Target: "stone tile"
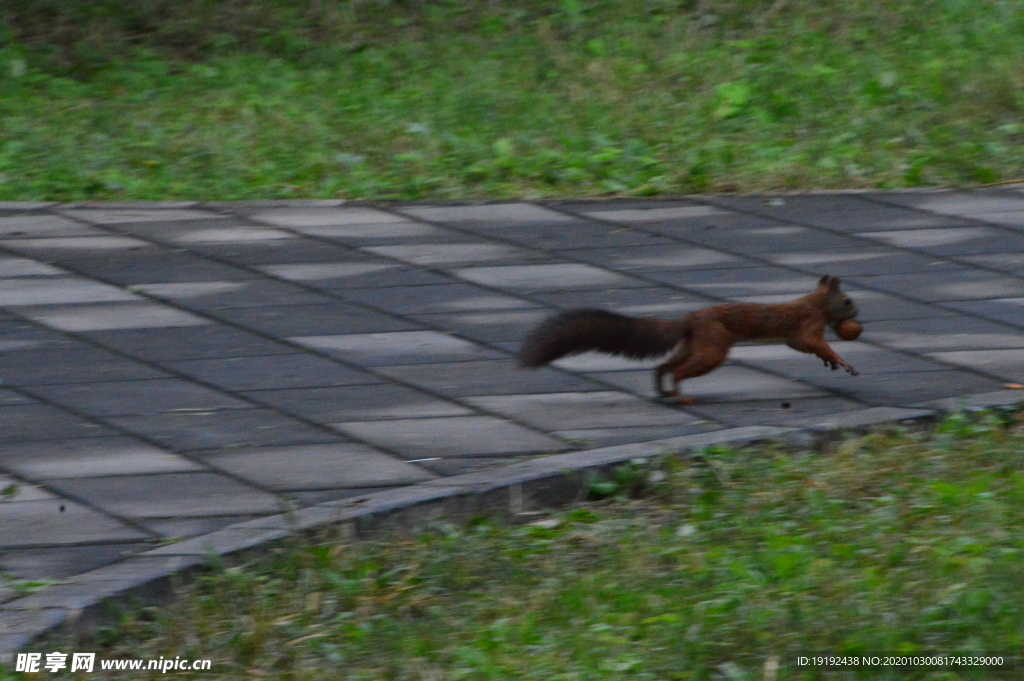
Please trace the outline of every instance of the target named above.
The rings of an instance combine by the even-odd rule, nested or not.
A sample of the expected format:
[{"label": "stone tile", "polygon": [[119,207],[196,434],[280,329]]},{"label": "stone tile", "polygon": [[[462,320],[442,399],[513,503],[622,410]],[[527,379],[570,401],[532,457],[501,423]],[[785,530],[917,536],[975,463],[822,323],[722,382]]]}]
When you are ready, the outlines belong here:
[{"label": "stone tile", "polygon": [[529,460],[532,457],[430,457],[415,464],[420,467],[428,470],[437,475],[446,477],[471,473],[476,473]]},{"label": "stone tile", "polygon": [[349,248],[314,239],[296,238],[245,243],[194,244],[189,247],[191,251],[231,263],[249,266],[288,264],[331,263],[359,259],[361,254],[352,252]]},{"label": "stone tile", "polygon": [[132,290],[156,297],[171,300],[185,307],[196,309],[256,307],[289,305],[294,306],[328,304],[336,302],[333,298],[281,282],[256,280],[244,282],[193,282],[146,284],[134,286]]},{"label": "stone tile", "polygon": [[218,325],[157,329],[104,331],[88,334],[96,341],[111,348],[152,361],[163,361],[261,356],[296,353],[294,347],[273,341],[245,331]]},{"label": "stone tile", "polygon": [[155,303],[99,303],[87,305],[56,305],[24,308],[20,311],[25,316],[49,327],[65,331],[99,331],[104,330],[179,327],[205,325],[211,322],[200,317],[169,307]]},{"label": "stone tile", "polygon": [[844,289],[854,300],[861,311],[857,319],[863,323],[887,320],[903,320],[957,316],[952,312],[933,305],[912,301],[877,291],[864,290],[848,282],[844,282]]},{"label": "stone tile", "polygon": [[60,498],[51,492],[40,487],[8,475],[0,474],[0,503],[20,503],[32,501],[49,500]]},{"label": "stone tile", "polygon": [[[727,364],[706,375],[684,381],[681,386],[684,396],[695,399],[700,403],[726,402],[731,403],[747,401],[778,400],[822,396],[823,392],[815,387],[763,373],[753,369]],[[623,371],[590,374],[596,379],[601,380],[642,396],[654,396],[652,371]]]},{"label": "stone tile", "polygon": [[288,280],[304,282],[308,286],[343,294],[347,291],[358,288],[383,288],[412,287],[424,285],[441,285],[457,283],[455,279],[440,273],[388,263],[352,262],[350,263],[324,263],[266,266],[261,268],[269,274]]},{"label": "stone tile", "polygon": [[57,205],[56,202],[41,202],[19,201],[0,201],[0,210],[9,211],[30,211]]},{"label": "stone tile", "polygon": [[498,204],[451,206],[424,206],[398,207],[401,213],[433,222],[457,224],[467,222],[497,227],[535,223],[569,223],[578,222],[577,219],[543,207],[525,203],[504,203]]},{"label": "stone tile", "polygon": [[94,544],[83,546],[63,546],[47,548],[6,549],[0,557],[0,568],[28,580],[39,580],[43,579],[60,580],[99,568],[145,550],[149,545],[145,543],[116,543],[112,544]]},{"label": "stone tile", "polygon": [[193,209],[178,209],[156,208],[152,209],[138,208],[115,208],[106,206],[102,208],[69,208],[61,210],[62,214],[94,224],[101,224],[105,225],[116,224],[154,222],[173,222],[222,218],[222,215],[208,211]]},{"label": "stone tile", "polygon": [[502,262],[515,262],[524,263],[548,260],[552,257],[540,253],[532,252],[497,243],[430,243],[426,244],[409,244],[369,247],[363,250],[385,257],[403,261],[417,266],[430,267],[441,267],[481,263]]},{"label": "stone tile", "polygon": [[999,254],[990,254],[965,256],[958,259],[977,265],[980,267],[1012,273],[1019,276],[1024,272],[1024,253],[1003,253]]},{"label": "stone tile", "polygon": [[408,459],[435,457],[504,455],[563,451],[567,447],[560,441],[507,421],[487,416],[464,416],[458,417],[339,423],[335,427],[359,439],[381,447]]},{"label": "stone tile", "polygon": [[281,510],[280,500],[273,495],[243,484],[223,475],[211,473],[168,473],[168,474],[70,479],[51,482],[52,486],[60,492],[85,501],[107,512],[128,518],[185,517],[248,514],[269,514]]},{"label": "stone tile", "polygon": [[238,268],[215,262],[191,253],[166,249],[161,249],[142,253],[125,253],[111,254],[101,259],[83,260],[75,259],[66,261],[69,267],[82,274],[113,283],[126,286],[159,283],[227,281],[242,281],[254,278],[254,274]]},{"label": "stone tile", "polygon": [[234,447],[314,444],[340,441],[338,437],[267,409],[246,409],[216,411],[186,412],[141,416],[112,417],[106,420],[122,428],[177,451],[200,450]]},{"label": "stone tile", "polygon": [[53,403],[65,406],[86,414],[98,417],[156,414],[185,411],[200,411],[253,408],[253,404],[178,378],[165,378],[155,380],[115,381],[31,387],[33,393]]},{"label": "stone tile", "polygon": [[686,410],[706,418],[735,427],[755,425],[776,425],[782,423],[787,423],[793,419],[826,415],[864,409],[864,404],[851,400],[838,397],[819,396],[806,398],[746,401],[688,405]]},{"label": "stone tile", "polygon": [[397,365],[435,362],[441,360],[462,360],[485,359],[495,356],[495,352],[464,340],[433,331],[408,331],[404,332],[296,337],[288,339],[294,342],[327,353],[336,355],[348,361],[365,366]]},{"label": "stone tile", "polygon": [[43,404],[22,404],[0,407],[0,443],[9,443],[42,440],[55,440],[109,436],[114,434],[110,430],[92,422]]},{"label": "stone tile", "polygon": [[323,208],[343,206],[347,201],[343,199],[275,199],[273,200],[221,201],[204,202],[201,206],[216,210],[222,210],[231,211],[249,216],[267,209]]},{"label": "stone tile", "polygon": [[283,494],[290,502],[303,507],[315,506],[327,502],[339,501],[381,492],[396,488],[394,487],[362,487],[360,488],[350,488],[315,490],[290,491]]},{"label": "stone tile", "polygon": [[75,502],[61,499],[0,504],[0,547],[5,549],[20,547],[37,547],[104,542],[119,542],[136,541],[148,539],[147,535],[127,525]]},{"label": "stone tile", "polygon": [[690,289],[699,294],[719,299],[727,299],[750,295],[783,294],[791,295],[790,299],[807,294],[816,289],[819,277],[799,274],[779,268],[758,267],[756,268],[737,268],[695,271],[677,270],[662,272],[646,272],[645,277],[684,288]]},{"label": "stone tile", "polygon": [[[935,371],[943,368],[925,359],[869,345],[873,338],[873,325],[867,325],[859,342],[846,342],[835,339],[829,330],[827,338],[834,351],[855,367],[864,376],[875,374],[901,373],[905,374],[926,371]],[[730,353],[730,359],[750,364],[797,379],[818,375],[822,371],[829,371],[818,358],[813,355],[796,351],[783,344],[751,345],[733,347]]]},{"label": "stone tile", "polygon": [[571,263],[554,264],[457,268],[453,273],[460,278],[479,284],[499,288],[523,289],[530,290],[617,287],[638,286],[642,283],[610,271],[583,264]]},{"label": "stone tile", "polygon": [[1024,298],[1004,298],[989,300],[975,300],[959,302],[941,302],[941,307],[983,317],[1019,327],[1024,327]]},{"label": "stone tile", "polygon": [[229,515],[223,516],[159,518],[155,519],[139,519],[136,523],[163,539],[181,539],[199,536],[214,532],[237,523],[252,519],[252,515]]},{"label": "stone tile", "polygon": [[308,354],[289,354],[248,357],[230,357],[218,359],[166,362],[165,366],[174,371],[230,391],[363,385],[382,382],[380,378],[328,359]]},{"label": "stone tile", "polygon": [[271,265],[258,266],[258,269],[277,277],[288,280],[304,282],[354,278],[365,275],[400,269],[402,267],[394,263],[371,261],[362,262],[357,261],[331,262],[326,263]]},{"label": "stone tile", "polygon": [[654,426],[692,424],[694,419],[676,408],[652,403],[621,392],[601,391],[602,392],[555,393],[524,395],[503,395],[466,397],[465,401],[484,410],[506,416],[546,431],[635,426]]},{"label": "stone tile", "polygon": [[514,310],[510,311],[480,312],[456,315],[414,315],[413,319],[448,333],[457,333],[464,337],[483,343],[492,343],[506,341],[520,342],[531,329],[550,315],[546,310]]},{"label": "stone tile", "polygon": [[725,266],[733,267],[742,265],[753,266],[758,264],[716,250],[678,245],[679,246],[655,246],[628,247],[609,249],[587,249],[564,251],[564,255],[618,271],[638,271],[671,269],[675,268],[702,269],[712,269]]},{"label": "stone tile", "polygon": [[1024,211],[1024,199],[1002,196],[974,194],[955,194],[953,195],[942,195],[927,197],[915,203],[919,209],[940,213],[964,216],[975,216],[1006,212]]},{"label": "stone tile", "polygon": [[39,442],[5,445],[0,453],[0,467],[29,479],[36,480],[121,475],[185,472],[203,470],[202,466],[186,458],[173,454],[144,442],[126,437],[118,436],[56,442]]},{"label": "stone tile", "polygon": [[160,248],[138,239],[122,236],[89,236],[85,237],[69,237],[38,239],[11,239],[0,241],[0,247],[32,257],[52,261],[76,260],[104,258],[113,253],[138,252],[142,255],[152,252],[158,252]]},{"label": "stone tile", "polygon": [[1024,229],[1024,210],[1017,210],[1019,211],[987,213],[971,216],[988,223],[993,223],[998,225],[1020,229]]},{"label": "stone tile", "polygon": [[100,235],[105,235],[104,231],[59,216],[46,214],[25,214],[0,217],[0,239],[8,239],[14,237],[30,237],[37,238]]},{"label": "stone tile", "polygon": [[65,351],[88,348],[87,344],[77,339],[73,339],[62,333],[41,327],[31,322],[14,318],[5,313],[0,313],[0,352],[7,354],[14,354],[31,353],[50,350]]},{"label": "stone tile", "polygon": [[1024,235],[1013,235],[990,227],[957,227],[916,230],[908,230],[869,232],[857,233],[860,237],[882,242],[895,247],[917,249],[936,254],[955,255],[963,255],[993,253],[1018,252],[1024,247]]},{"label": "stone tile", "polygon": [[341,421],[353,421],[452,416],[471,414],[470,410],[451,402],[435,398],[414,389],[392,384],[376,384],[370,385],[258,391],[246,393],[251,398],[279,409],[321,423],[329,423]]},{"label": "stone tile", "polygon": [[684,238],[694,243],[729,252],[747,254],[756,256],[768,252],[803,251],[843,251],[862,250],[865,243],[861,240],[817,229],[793,225],[773,223],[769,222],[763,225],[734,227],[724,220],[715,218],[715,224],[699,229],[692,229],[685,232]]},{"label": "stone tile", "polygon": [[875,209],[876,205],[862,196],[848,193],[818,193],[805,195],[788,194],[784,195],[755,195],[751,196],[729,195],[711,195],[702,197],[708,204],[726,208],[745,211],[755,211],[761,214],[783,217],[796,213],[823,212],[850,212],[869,211]]},{"label": "stone tile", "polygon": [[911,320],[896,320],[872,323],[869,328],[872,342],[898,349],[922,351],[961,350],[980,350],[1010,348],[1024,348],[1024,333],[1012,327],[996,324],[971,317],[956,316]]},{"label": "stone tile", "polygon": [[628,208],[615,208],[608,210],[584,210],[580,211],[582,215],[593,218],[626,224],[641,224],[651,222],[660,222],[677,219],[700,218],[722,214],[727,212],[715,207],[704,205],[678,205],[680,206],[647,208],[640,207]]},{"label": "stone tile", "polygon": [[458,397],[481,395],[494,395],[593,391],[604,390],[604,387],[568,373],[548,368],[533,370],[522,370],[510,359],[490,360],[380,367],[377,372],[445,396]]},{"label": "stone tile", "polygon": [[0,389],[0,406],[4,406],[16,404],[33,404],[37,402],[12,390]]},{"label": "stone tile", "polygon": [[235,227],[209,228],[189,231],[176,236],[171,240],[175,243],[186,245],[193,244],[258,242],[296,238],[296,235],[286,231],[252,226],[239,226]]},{"label": "stone tile", "polygon": [[806,211],[790,214],[788,218],[801,223],[836,231],[853,232],[884,229],[889,230],[934,228],[941,227],[972,226],[971,222],[954,217],[936,215],[931,213],[902,209],[889,206],[857,211],[830,211],[826,212]]},{"label": "stone tile", "polygon": [[399,288],[365,288],[339,291],[345,298],[356,302],[400,314],[425,314],[445,312],[470,312],[492,310],[509,310],[538,307],[538,304],[521,298],[500,294],[484,288],[460,282],[434,286],[415,286]]},{"label": "stone tile", "polygon": [[98,381],[110,381],[161,378],[168,375],[146,365],[79,343],[68,343],[65,348],[45,344],[38,348],[18,352],[17,360],[0,361],[0,380],[11,385],[30,386]]},{"label": "stone tile", "polygon": [[91,302],[142,301],[140,297],[120,288],[80,278],[63,277],[0,279],[0,306],[7,307]]},{"label": "stone tile", "polygon": [[893,250],[867,248],[861,251],[821,252],[793,252],[764,255],[776,264],[811,272],[818,275],[828,274],[834,276],[889,274],[895,272],[906,274],[913,272],[941,272],[945,268],[957,268],[955,264],[924,255]]},{"label": "stone tile", "polygon": [[986,378],[970,372],[951,370],[924,372],[915,372],[911,382],[902,374],[877,374],[869,376],[851,377],[844,373],[824,371],[804,378],[807,383],[840,393],[844,397],[872,405],[901,407],[917,405],[927,401],[969,394],[995,391],[1002,387],[1003,381]]},{"label": "stone tile", "polygon": [[279,490],[312,490],[363,487],[382,487],[413,484],[436,477],[421,468],[359,444],[314,445],[253,450],[217,455],[206,459],[212,465],[237,477],[268,489]]},{"label": "stone tile", "polygon": [[408,223],[406,218],[376,209],[363,207],[319,207],[280,207],[261,211],[252,215],[251,219],[271,225],[299,230],[310,227]]},{"label": "stone tile", "polygon": [[0,258],[0,278],[17,277],[54,276],[67,274],[67,271],[38,261],[24,258],[12,257]]},{"label": "stone tile", "polygon": [[906,297],[931,302],[1003,298],[1024,296],[1024,280],[961,267],[948,267],[938,271],[911,277],[901,274],[895,274],[872,276],[849,276],[848,281],[871,288],[884,290]]},{"label": "stone tile", "polygon": [[574,224],[548,223],[508,225],[483,224],[474,226],[470,223],[462,224],[461,228],[472,230],[482,235],[494,234],[496,228],[500,229],[501,238],[532,249],[543,249],[555,251],[577,249],[583,244],[593,248],[615,248],[638,246],[677,245],[674,240],[648,230],[642,231],[618,226],[579,221]]},{"label": "stone tile", "polygon": [[297,336],[322,336],[332,334],[357,334],[389,332],[414,332],[420,326],[386,314],[367,310],[359,306],[339,301],[323,304],[295,306],[288,305],[217,309],[210,310],[209,314],[238,325],[276,336],[284,337]]},{"label": "stone tile", "polygon": [[928,356],[937,360],[954,364],[990,374],[1014,383],[1024,382],[1024,348],[1008,349],[969,350],[928,353]]},{"label": "stone tile", "polygon": [[862,428],[879,424],[897,422],[933,416],[935,412],[925,409],[911,409],[892,407],[876,407],[865,409],[793,419],[785,423],[792,426],[822,432],[834,431],[839,429]]},{"label": "stone tile", "polygon": [[685,293],[667,286],[659,287],[613,288],[588,290],[564,290],[531,292],[528,298],[560,309],[585,308],[602,308],[625,314],[678,317],[695,309],[709,306],[717,302],[708,297],[693,293]]}]

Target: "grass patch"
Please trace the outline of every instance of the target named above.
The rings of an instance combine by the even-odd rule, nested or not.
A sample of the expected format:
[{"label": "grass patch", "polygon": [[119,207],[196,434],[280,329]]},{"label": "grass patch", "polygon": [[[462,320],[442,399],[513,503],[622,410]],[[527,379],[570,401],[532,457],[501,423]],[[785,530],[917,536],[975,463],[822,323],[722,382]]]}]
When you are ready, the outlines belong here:
[{"label": "grass patch", "polygon": [[158,3],[19,0],[5,11],[9,26],[0,43],[0,200],[333,198],[370,199],[443,199],[665,194],[704,191],[978,184],[1021,175],[1024,162],[1024,1],[793,2],[734,1],[709,4],[670,0],[523,2],[202,2]]},{"label": "grass patch", "polygon": [[[187,589],[171,608],[128,612],[101,634],[100,657],[213,659],[213,671],[200,678],[363,679],[696,679],[825,678],[796,675],[782,663],[791,651],[938,653],[1020,652],[1024,636],[1024,418],[990,413],[976,418],[954,417],[930,433],[891,431],[842,442],[824,455],[765,447],[736,450],[714,447],[692,462],[626,466],[599,492],[612,496],[558,513],[538,524],[509,528],[482,521],[463,528],[440,526],[415,538],[357,543],[328,538],[285,546],[246,565],[216,568]],[[905,675],[865,674],[827,678],[997,679],[990,670],[927,673],[919,669]]]}]

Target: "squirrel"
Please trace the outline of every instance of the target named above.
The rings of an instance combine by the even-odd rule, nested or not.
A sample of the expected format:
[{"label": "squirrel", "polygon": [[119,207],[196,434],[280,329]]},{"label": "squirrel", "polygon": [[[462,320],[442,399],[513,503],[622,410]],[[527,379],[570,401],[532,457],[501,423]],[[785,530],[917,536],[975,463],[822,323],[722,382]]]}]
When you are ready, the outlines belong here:
[{"label": "squirrel", "polygon": [[[526,339],[517,356],[520,367],[537,368],[565,356],[591,350],[636,359],[660,356],[675,348],[674,353],[654,370],[655,391],[663,397],[674,397],[680,404],[691,404],[695,401],[680,395],[680,382],[703,375],[722,365],[732,345],[740,341],[784,342],[795,350],[816,355],[832,370],[842,367],[854,377],[859,373],[835,353],[823,337],[826,325],[838,331],[840,324],[856,317],[859,311],[854,302],[841,290],[838,277],[823,276],[814,292],[790,302],[775,304],[729,303],[712,306],[674,321],[631,317],[597,309],[574,309],[554,316],[541,323]],[[673,390],[665,390],[662,380],[666,374],[672,374]]]}]

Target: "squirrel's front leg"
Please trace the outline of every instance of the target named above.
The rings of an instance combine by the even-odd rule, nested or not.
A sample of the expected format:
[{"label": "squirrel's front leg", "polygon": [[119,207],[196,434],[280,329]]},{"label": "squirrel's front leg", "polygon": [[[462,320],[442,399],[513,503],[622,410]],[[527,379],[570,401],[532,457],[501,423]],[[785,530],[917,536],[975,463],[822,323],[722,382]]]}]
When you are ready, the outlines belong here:
[{"label": "squirrel's front leg", "polygon": [[822,337],[820,338],[801,339],[788,344],[793,348],[801,351],[814,354],[823,360],[824,364],[834,370],[839,366],[843,367],[850,375],[854,376],[859,375],[858,371],[838,356]]}]

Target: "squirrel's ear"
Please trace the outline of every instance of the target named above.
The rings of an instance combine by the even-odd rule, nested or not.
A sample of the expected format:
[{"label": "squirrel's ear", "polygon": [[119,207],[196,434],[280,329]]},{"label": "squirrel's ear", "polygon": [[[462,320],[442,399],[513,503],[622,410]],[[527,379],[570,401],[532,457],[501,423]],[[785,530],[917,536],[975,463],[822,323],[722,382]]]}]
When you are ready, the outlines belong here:
[{"label": "squirrel's ear", "polygon": [[840,292],[840,281],[838,277],[830,277],[828,284],[828,288],[830,292]]},{"label": "squirrel's ear", "polygon": [[825,288],[829,285],[830,276],[826,275],[819,280],[818,287],[821,288]]}]

